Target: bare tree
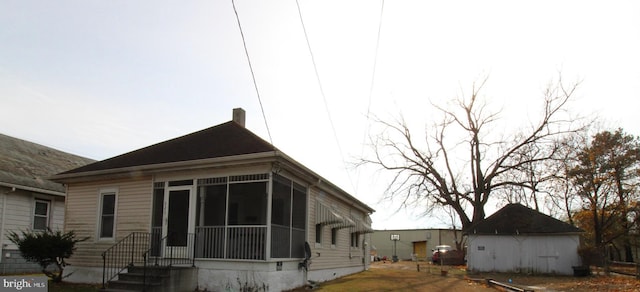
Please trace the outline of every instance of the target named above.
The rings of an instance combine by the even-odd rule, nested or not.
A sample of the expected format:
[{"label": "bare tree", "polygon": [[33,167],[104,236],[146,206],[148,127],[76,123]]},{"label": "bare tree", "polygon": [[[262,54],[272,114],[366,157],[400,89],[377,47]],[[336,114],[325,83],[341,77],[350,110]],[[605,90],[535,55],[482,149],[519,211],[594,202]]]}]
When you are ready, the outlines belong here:
[{"label": "bare tree", "polygon": [[572,170],[578,163],[577,152],[584,145],[588,143],[587,131],[580,131],[572,135],[568,135],[557,141],[558,145],[553,159],[545,162],[545,168],[551,175],[549,179],[545,181],[543,188],[548,195],[549,201],[552,210],[559,210],[570,224],[575,225],[573,218],[573,212],[581,207],[582,201],[578,195],[580,190],[578,186],[572,183],[570,178]]},{"label": "bare tree", "polygon": [[509,203],[519,203],[531,207],[537,211],[541,211],[541,207],[545,202],[549,194],[546,191],[543,186],[545,182],[553,178],[554,173],[545,165],[547,161],[534,160],[537,157],[548,157],[558,150],[555,144],[529,144],[522,148],[520,152],[524,157],[517,159],[522,160],[530,160],[532,163],[522,164],[516,170],[504,174],[508,180],[521,183],[505,186],[503,194],[503,199]]},{"label": "bare tree", "polygon": [[533,122],[530,127],[510,136],[504,135],[495,135],[493,126],[499,119],[499,112],[492,112],[482,99],[480,93],[487,80],[486,78],[478,83],[474,83],[470,96],[457,98],[452,109],[434,105],[442,115],[442,120],[436,123],[426,133],[426,138],[423,142],[413,137],[408,125],[402,118],[393,122],[376,119],[386,129],[372,139],[373,158],[362,158],[361,163],[372,164],[395,174],[385,194],[386,199],[401,200],[402,206],[423,207],[428,212],[439,207],[449,206],[455,211],[464,229],[485,218],[485,207],[490,198],[515,186],[528,188],[535,192],[536,184],[522,179],[522,175],[512,174],[530,169],[530,165],[548,160],[554,155],[554,150],[548,151],[530,152],[537,145],[547,144],[552,145],[558,137],[576,130],[572,119],[564,115],[566,106],[577,87],[578,82],[566,88],[560,79],[548,87],[543,96],[541,114],[538,121]]}]

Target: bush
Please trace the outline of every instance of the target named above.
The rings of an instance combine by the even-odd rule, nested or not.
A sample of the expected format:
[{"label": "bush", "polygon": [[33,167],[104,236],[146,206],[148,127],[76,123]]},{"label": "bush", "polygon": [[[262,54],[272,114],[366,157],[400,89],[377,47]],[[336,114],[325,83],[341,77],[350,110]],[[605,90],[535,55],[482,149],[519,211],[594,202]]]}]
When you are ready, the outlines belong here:
[{"label": "bush", "polygon": [[580,246],[578,249],[578,253],[582,260],[583,265],[588,266],[593,265],[600,266],[600,267],[604,266],[604,256],[602,250],[596,247],[592,246]]},{"label": "bush", "polygon": [[[60,231],[53,231],[48,229],[43,231],[23,231],[19,234],[13,231],[9,232],[8,238],[12,242],[17,245],[22,256],[25,260],[39,264],[43,273],[49,277],[54,282],[61,282],[63,278],[63,272],[66,265],[65,259],[70,258],[76,249],[75,244],[90,239],[88,237],[77,239],[74,230],[64,234]],[[55,264],[57,270],[52,271],[47,269],[51,264]]]}]

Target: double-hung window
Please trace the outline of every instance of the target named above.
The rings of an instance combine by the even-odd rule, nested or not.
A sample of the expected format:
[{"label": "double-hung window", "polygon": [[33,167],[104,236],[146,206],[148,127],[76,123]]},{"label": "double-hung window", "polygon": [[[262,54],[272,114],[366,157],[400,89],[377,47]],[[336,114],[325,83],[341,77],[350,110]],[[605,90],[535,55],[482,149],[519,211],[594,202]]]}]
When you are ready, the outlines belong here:
[{"label": "double-hung window", "polygon": [[337,244],[338,228],[332,228],[331,231],[331,243],[332,247],[335,247]]},{"label": "double-hung window", "polygon": [[49,227],[50,205],[51,205],[50,201],[37,199],[35,201],[33,227],[34,230],[44,230]]},{"label": "double-hung window", "polygon": [[359,246],[359,234],[356,232],[352,232],[351,235],[351,247],[358,248]]},{"label": "double-hung window", "polygon": [[316,244],[321,244],[322,242],[322,238],[323,228],[322,224],[316,224],[315,228],[315,232]]},{"label": "double-hung window", "polygon": [[101,192],[100,197],[100,207],[99,230],[99,238],[103,239],[110,238],[114,238],[115,228],[115,219],[116,195],[116,191],[112,190],[106,190]]}]

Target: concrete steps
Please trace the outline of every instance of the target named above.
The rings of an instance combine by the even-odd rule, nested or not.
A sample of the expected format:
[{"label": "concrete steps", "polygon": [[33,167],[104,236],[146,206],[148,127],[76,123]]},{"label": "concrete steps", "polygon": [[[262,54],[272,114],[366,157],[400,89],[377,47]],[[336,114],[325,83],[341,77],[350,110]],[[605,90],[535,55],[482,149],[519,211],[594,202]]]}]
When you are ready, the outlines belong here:
[{"label": "concrete steps", "polygon": [[145,275],[144,267],[140,266],[134,266],[128,268],[126,272],[119,273],[115,280],[109,281],[108,288],[101,290],[108,292],[122,292],[145,291],[157,292],[174,291],[195,291],[195,286],[196,268],[190,267],[175,267],[153,266],[146,266],[147,271]]}]

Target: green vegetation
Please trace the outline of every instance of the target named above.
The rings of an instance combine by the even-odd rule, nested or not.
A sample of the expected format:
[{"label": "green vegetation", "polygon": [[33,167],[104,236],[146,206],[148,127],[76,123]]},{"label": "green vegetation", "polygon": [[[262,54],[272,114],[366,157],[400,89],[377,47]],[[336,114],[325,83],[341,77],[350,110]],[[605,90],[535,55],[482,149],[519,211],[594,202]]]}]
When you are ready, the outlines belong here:
[{"label": "green vegetation", "polygon": [[[66,233],[59,231],[53,231],[48,229],[41,231],[23,231],[19,234],[13,231],[9,232],[8,238],[12,242],[17,245],[21,254],[27,261],[36,263],[40,265],[42,273],[49,277],[54,282],[61,282],[63,278],[64,267],[66,266],[65,259],[70,258],[73,253],[76,249],[75,244],[87,240],[88,237],[78,239],[73,231]],[[52,264],[56,266],[56,270],[47,269]]]}]

